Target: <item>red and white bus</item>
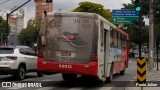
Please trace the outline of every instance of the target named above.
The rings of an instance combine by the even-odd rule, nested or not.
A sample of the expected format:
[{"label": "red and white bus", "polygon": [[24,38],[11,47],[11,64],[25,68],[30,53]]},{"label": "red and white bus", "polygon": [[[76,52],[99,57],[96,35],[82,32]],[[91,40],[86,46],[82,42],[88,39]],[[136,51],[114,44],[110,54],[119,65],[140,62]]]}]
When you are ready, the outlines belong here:
[{"label": "red and white bus", "polygon": [[110,22],[99,15],[97,14],[92,13],[74,12],[58,12],[54,13],[48,13],[46,17],[44,17],[42,22],[41,29],[39,34],[41,38],[40,41],[41,43],[38,44],[39,48],[41,51],[43,57],[38,57],[38,69],[40,72],[49,73],[62,73],[62,76],[64,80],[72,80],[77,78],[77,75],[82,75],[95,76],[104,81],[107,80],[107,81],[111,81],[113,77],[113,74],[117,73],[124,74],[125,70],[128,66],[129,44],[129,38],[128,34]]}]

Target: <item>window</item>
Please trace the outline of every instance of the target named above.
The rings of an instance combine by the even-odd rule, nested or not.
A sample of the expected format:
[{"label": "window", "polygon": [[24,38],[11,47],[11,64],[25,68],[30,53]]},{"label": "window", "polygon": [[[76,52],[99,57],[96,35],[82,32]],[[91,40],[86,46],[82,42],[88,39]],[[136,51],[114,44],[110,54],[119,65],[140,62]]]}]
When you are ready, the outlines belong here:
[{"label": "window", "polygon": [[34,50],[30,48],[26,48],[28,51],[30,56],[31,55],[32,56],[36,56],[36,54]]},{"label": "window", "polygon": [[118,32],[114,30],[114,47],[118,47]]},{"label": "window", "polygon": [[123,35],[122,36],[121,40],[122,38],[121,43],[122,48],[126,48],[127,44],[126,46],[127,42],[126,44],[127,41],[126,40],[127,37]]},{"label": "window", "polygon": [[24,48],[19,48],[20,53],[25,55],[29,55],[28,51]]},{"label": "window", "polygon": [[13,54],[14,52],[14,48],[0,48],[0,54]]},{"label": "window", "polygon": [[104,30],[103,26],[104,28],[104,24],[101,20],[101,29],[100,33],[101,43],[101,47],[105,46],[104,45]]},{"label": "window", "polygon": [[113,48],[114,46],[114,31],[111,27],[110,36],[110,47]]}]

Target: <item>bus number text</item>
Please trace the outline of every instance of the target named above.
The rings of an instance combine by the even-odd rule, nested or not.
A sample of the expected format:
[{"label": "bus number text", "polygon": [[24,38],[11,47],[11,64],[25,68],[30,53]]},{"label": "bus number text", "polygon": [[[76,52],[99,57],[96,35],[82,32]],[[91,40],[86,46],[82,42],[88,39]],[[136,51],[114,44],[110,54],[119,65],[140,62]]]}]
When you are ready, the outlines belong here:
[{"label": "bus number text", "polygon": [[59,68],[72,68],[72,65],[69,65],[59,64]]}]

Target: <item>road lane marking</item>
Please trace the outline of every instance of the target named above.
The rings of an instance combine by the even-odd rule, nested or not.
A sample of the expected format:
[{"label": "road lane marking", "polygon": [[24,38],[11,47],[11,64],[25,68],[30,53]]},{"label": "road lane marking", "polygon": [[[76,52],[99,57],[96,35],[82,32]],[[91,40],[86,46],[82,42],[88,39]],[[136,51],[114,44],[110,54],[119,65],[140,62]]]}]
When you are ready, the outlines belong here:
[{"label": "road lane marking", "polygon": [[43,81],[54,81],[50,79],[43,79],[45,80],[40,80]]},{"label": "road lane marking", "polygon": [[82,90],[84,88],[80,87],[75,87],[68,89],[69,90]]},{"label": "road lane marking", "polygon": [[9,89],[15,89],[13,90],[17,89],[20,89],[24,87],[12,87],[10,88],[6,88]]},{"label": "road lane marking", "polygon": [[102,87],[97,90],[110,90],[114,87]]},{"label": "road lane marking", "polygon": [[35,89],[38,90],[49,90],[54,88],[56,87],[42,87],[44,88]]}]

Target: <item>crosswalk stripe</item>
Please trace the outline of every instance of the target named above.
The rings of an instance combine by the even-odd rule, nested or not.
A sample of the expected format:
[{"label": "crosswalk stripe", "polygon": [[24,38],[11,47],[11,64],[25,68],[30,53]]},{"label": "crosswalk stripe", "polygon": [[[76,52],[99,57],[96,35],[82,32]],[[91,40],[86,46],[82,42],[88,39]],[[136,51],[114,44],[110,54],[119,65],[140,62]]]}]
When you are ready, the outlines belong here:
[{"label": "crosswalk stripe", "polygon": [[8,88],[6,89],[11,89],[15,90],[16,89],[20,89],[24,87],[10,87],[12,88]]},{"label": "crosswalk stripe", "polygon": [[68,89],[69,90],[80,90],[84,88],[81,87],[75,87]]},{"label": "crosswalk stripe", "polygon": [[35,89],[38,90],[49,90],[54,88],[56,87],[42,87],[44,88]]},{"label": "crosswalk stripe", "polygon": [[102,88],[98,89],[99,90],[110,90],[114,87],[100,87]]},{"label": "crosswalk stripe", "polygon": [[43,81],[54,81],[50,79],[43,79],[45,80],[40,80]]}]

